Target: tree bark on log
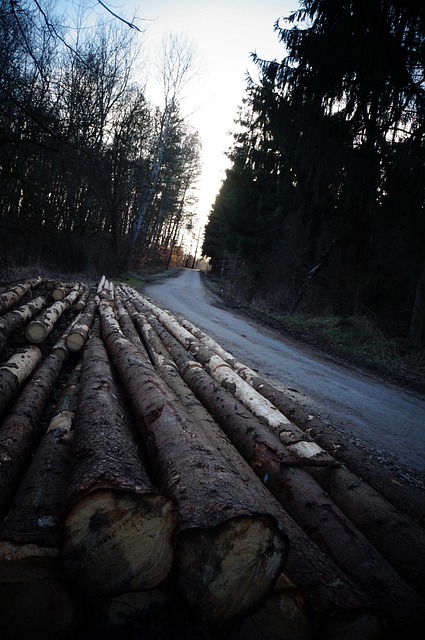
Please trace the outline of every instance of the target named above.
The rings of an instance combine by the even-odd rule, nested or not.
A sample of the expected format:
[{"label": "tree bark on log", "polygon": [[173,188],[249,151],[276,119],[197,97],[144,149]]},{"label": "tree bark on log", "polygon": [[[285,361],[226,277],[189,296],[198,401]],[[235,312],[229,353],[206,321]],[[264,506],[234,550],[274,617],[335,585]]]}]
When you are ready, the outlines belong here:
[{"label": "tree bark on log", "polygon": [[111,594],[140,589],[151,589],[166,579],[171,569],[173,558],[173,537],[177,516],[175,506],[154,487],[142,465],[137,444],[113,379],[107,355],[100,338],[92,337],[85,348],[78,410],[76,415],[73,454],[74,462],[70,485],[67,494],[64,526],[66,533],[61,555],[63,564],[70,580],[87,594]]},{"label": "tree bark on log", "polygon": [[180,518],[176,548],[176,560],[181,590],[185,598],[199,615],[220,623],[245,611],[266,597],[285,561],[287,553],[287,537],[277,524],[275,518],[262,510],[251,490],[233,470],[225,459],[176,403],[173,396],[147,359],[140,354],[123,335],[107,303],[100,302],[102,335],[115,365],[126,388],[150,455],[151,462],[159,485],[177,502]]},{"label": "tree bark on log", "polygon": [[[400,578],[356,527],[348,520],[307,472],[301,469],[287,466],[278,442],[272,444],[263,425],[259,422],[254,428],[246,416],[247,411],[232,398],[227,398],[214,384],[209,375],[193,362],[183,347],[152,318],[152,323],[175,360],[184,379],[220,424],[237,448],[267,485],[269,489],[295,520],[336,564],[355,579],[374,600],[376,606],[390,612],[396,612],[401,621],[417,619],[424,603]],[[241,424],[239,417],[245,414],[245,419]]]},{"label": "tree bark on log", "polygon": [[6,349],[8,339],[16,333],[30,320],[40,313],[47,304],[47,298],[44,296],[40,296],[15,310],[12,310],[0,318],[0,357]]},{"label": "tree bark on log", "polygon": [[59,561],[59,549],[62,537],[61,517],[64,491],[70,469],[70,442],[76,392],[79,372],[75,370],[58,403],[56,411],[15,496],[13,506],[0,527],[0,623],[4,637],[24,639],[42,638],[47,639],[70,637],[75,631],[79,616],[77,609],[64,583],[62,570]]},{"label": "tree bark on log", "polygon": [[73,423],[77,401],[81,366],[77,365],[71,374],[58,402],[46,432],[42,438],[14,496],[12,507],[0,525],[0,539],[16,544],[31,544],[43,547],[54,547],[59,549],[62,538],[62,512],[64,493],[67,485],[71,467],[71,447]]},{"label": "tree bark on log", "polygon": [[41,359],[41,352],[35,345],[21,350],[11,356],[6,363],[0,366],[0,417],[12,402],[20,388],[32,373],[39,363]]},{"label": "tree bark on log", "polygon": [[52,298],[54,301],[58,301],[62,300],[70,293],[71,289],[76,287],[76,286],[80,287],[77,285],[72,285],[68,283],[62,283],[60,284],[56,284],[52,292]]},{"label": "tree bark on log", "polygon": [[[362,532],[407,582],[423,596],[425,595],[425,534],[425,530],[414,521],[396,508],[375,490],[344,466],[341,465],[332,469],[314,468],[308,470],[333,501]],[[251,369],[238,362],[233,356],[212,339],[188,321],[180,319],[182,326],[234,368],[251,386],[267,398],[279,409],[292,416],[288,411],[288,399]],[[311,431],[314,425],[311,420],[305,422],[305,428]],[[352,453],[350,459],[356,457]],[[293,404],[294,411],[297,406]]]},{"label": "tree bark on log", "polygon": [[73,325],[71,329],[66,336],[65,341],[66,348],[71,352],[79,352],[84,346],[88,339],[89,334],[94,321],[97,306],[94,298],[92,295],[87,301],[85,306],[78,319]]},{"label": "tree bark on log", "polygon": [[24,471],[42,435],[42,427],[40,423],[40,418],[45,407],[55,381],[63,364],[64,359],[56,354],[52,354],[45,359],[19,396],[14,405],[9,412],[0,428],[0,515],[8,509],[10,501],[14,494]]},{"label": "tree bark on log", "polygon": [[89,286],[83,283],[80,283],[80,296],[78,300],[75,304],[76,311],[83,311],[89,302],[90,298],[95,298],[91,293]]},{"label": "tree bark on log", "polygon": [[[252,487],[261,503],[267,506],[267,510],[274,515],[290,538],[290,551],[287,563],[287,570],[307,595],[316,617],[320,620],[332,614],[335,610],[355,608],[365,606],[367,602],[366,596],[362,595],[356,585],[328,558],[310,540],[278,504],[247,463],[241,465],[240,461],[241,457],[222,430],[218,428],[205,407],[201,405],[206,414],[202,415],[194,403],[188,398],[184,399],[185,393],[178,390],[177,381],[173,383],[167,375],[166,380],[184,403],[188,411],[222,454],[237,467],[237,472],[247,485]],[[243,429],[255,432],[257,428],[264,429],[263,425],[241,406],[204,371],[206,379],[198,380],[200,389],[212,387],[210,395],[206,390],[207,397],[211,398],[215,396],[217,401],[214,406],[218,411],[211,411],[219,423],[222,419],[225,424],[230,420]],[[185,359],[188,352],[167,333],[160,323],[157,327],[165,332],[165,336],[174,341],[174,345],[178,353],[172,350],[173,364],[180,353]],[[192,368],[188,367],[189,379],[183,375],[191,388]],[[147,331],[146,335],[152,347],[152,334]],[[194,363],[194,370],[200,370],[200,364]],[[163,361],[164,356],[160,355],[159,364]],[[173,368],[170,362],[169,370]]]},{"label": "tree bark on log", "polygon": [[21,284],[18,284],[8,290],[4,292],[0,295],[0,315],[4,313],[20,301],[31,289],[35,287],[43,281],[42,277],[37,277]]},{"label": "tree bark on log", "polygon": [[38,316],[36,319],[29,323],[26,330],[26,337],[31,343],[38,344],[44,341],[50,333],[58,320],[63,313],[71,307],[74,302],[78,299],[79,291],[79,286],[73,288],[69,294],[62,300],[56,302]]}]

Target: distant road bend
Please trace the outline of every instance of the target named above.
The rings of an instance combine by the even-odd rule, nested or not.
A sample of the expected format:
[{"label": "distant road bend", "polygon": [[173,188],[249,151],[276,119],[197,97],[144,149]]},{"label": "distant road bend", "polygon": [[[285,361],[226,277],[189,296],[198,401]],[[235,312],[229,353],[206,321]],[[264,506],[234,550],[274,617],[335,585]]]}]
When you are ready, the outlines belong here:
[{"label": "distant road bend", "polygon": [[309,348],[253,321],[240,316],[234,311],[223,308],[219,299],[203,286],[199,271],[182,270],[178,277],[165,279],[162,283],[148,286],[144,293],[162,307],[186,318],[216,340],[243,363],[258,371],[261,376],[280,389],[286,391],[291,398],[329,424],[340,433],[371,453],[380,462],[394,466],[398,471],[421,482],[425,481],[425,397],[378,380],[371,375],[364,374],[326,359]]}]

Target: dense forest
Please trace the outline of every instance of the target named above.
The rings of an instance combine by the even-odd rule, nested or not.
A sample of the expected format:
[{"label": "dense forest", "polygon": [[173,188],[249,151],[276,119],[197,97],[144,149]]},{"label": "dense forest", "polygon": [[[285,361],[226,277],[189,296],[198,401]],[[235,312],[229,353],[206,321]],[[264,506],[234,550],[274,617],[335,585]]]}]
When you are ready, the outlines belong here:
[{"label": "dense forest", "polygon": [[408,336],[415,342],[420,341],[425,309],[425,4],[410,0],[303,0],[298,10],[275,23],[275,32],[282,45],[282,61],[265,61],[253,55],[260,79],[249,79],[229,154],[231,165],[214,204],[206,229],[204,251],[211,257],[213,272],[231,282],[241,297],[291,313],[296,311],[345,316],[364,313]]},{"label": "dense forest", "polygon": [[182,37],[171,34],[165,38],[156,66],[163,93],[161,106],[150,104],[146,97],[147,65],[138,35],[142,29],[111,12],[105,3],[92,3],[85,13],[78,2],[71,3],[76,17],[60,16],[58,2],[42,3],[35,0],[0,0],[0,270],[6,274],[16,265],[37,266],[64,271],[118,273],[130,267],[167,267],[177,259],[184,262],[184,237],[193,232],[196,185],[200,170],[200,142],[198,134],[187,124],[181,113],[180,94],[193,73],[194,52],[191,44]]}]

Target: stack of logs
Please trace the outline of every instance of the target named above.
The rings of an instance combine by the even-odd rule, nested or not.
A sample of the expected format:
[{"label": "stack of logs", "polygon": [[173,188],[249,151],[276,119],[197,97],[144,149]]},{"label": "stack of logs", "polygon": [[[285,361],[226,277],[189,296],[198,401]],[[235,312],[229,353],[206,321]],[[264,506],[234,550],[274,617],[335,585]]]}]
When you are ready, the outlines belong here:
[{"label": "stack of logs", "polygon": [[265,639],[269,640],[418,638],[425,626],[425,504],[420,489],[390,479],[387,471],[375,467],[361,452],[290,402],[285,396],[188,321],[162,309],[127,285],[115,286],[104,277],[92,291],[83,283],[53,283],[38,277],[0,291],[0,634],[4,640],[94,638],[111,628],[146,638]]}]

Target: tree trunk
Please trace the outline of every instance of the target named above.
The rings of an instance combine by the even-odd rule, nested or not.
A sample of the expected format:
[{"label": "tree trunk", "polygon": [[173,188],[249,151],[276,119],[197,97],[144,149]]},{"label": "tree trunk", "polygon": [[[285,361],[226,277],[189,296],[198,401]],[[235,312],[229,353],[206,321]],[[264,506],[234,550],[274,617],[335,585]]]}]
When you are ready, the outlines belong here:
[{"label": "tree trunk", "polygon": [[66,515],[64,523],[66,535],[62,551],[62,561],[69,578],[85,592],[92,594],[113,594],[132,590],[153,588],[168,577],[173,559],[172,539],[177,517],[173,504],[154,488],[142,465],[137,444],[114,382],[106,352],[100,339],[92,336],[85,348],[78,410],[76,415],[73,456],[74,464],[66,502]]},{"label": "tree trunk", "polygon": [[241,613],[264,599],[281,569],[287,554],[287,539],[274,518],[260,508],[251,490],[231,468],[226,460],[176,403],[172,394],[147,360],[124,338],[108,305],[100,301],[102,335],[126,388],[150,455],[151,462],[160,486],[178,502],[180,519],[176,549],[176,560],[181,590],[186,599],[200,616],[216,622],[224,623],[226,619]]},{"label": "tree trunk", "polygon": [[0,429],[0,515],[9,507],[9,503],[18,485],[24,471],[42,435],[40,419],[55,381],[63,364],[63,358],[55,354],[52,354],[45,359],[19,396],[17,400],[5,419]]},{"label": "tree trunk", "polygon": [[43,342],[51,332],[59,318],[65,311],[71,307],[74,302],[78,299],[79,291],[79,286],[75,286],[71,291],[63,300],[58,301],[53,304],[28,325],[26,331],[26,336],[29,341],[36,344]]},{"label": "tree trunk", "polygon": [[47,304],[47,300],[45,296],[40,296],[15,310],[9,312],[0,319],[0,357],[6,349],[7,341],[12,335],[16,333],[30,320],[40,313]]},{"label": "tree trunk", "polygon": [[6,363],[0,366],[0,417],[14,399],[18,391],[39,363],[41,359],[41,351],[36,346],[31,346],[19,351],[10,357]]},{"label": "tree trunk", "polygon": [[94,321],[95,314],[97,306],[94,298],[92,295],[87,301],[83,311],[79,317],[77,322],[73,325],[70,331],[65,338],[65,344],[68,350],[72,352],[79,352],[84,346],[88,339],[89,333]]},{"label": "tree trunk", "polygon": [[[361,584],[362,588],[373,598],[377,606],[389,611],[396,611],[400,620],[414,619],[423,604],[413,591],[405,584],[356,527],[350,522],[306,471],[287,467],[278,442],[273,444],[264,433],[264,427],[259,424],[254,430],[247,422],[239,427],[236,415],[245,412],[243,407],[228,407],[219,419],[217,405],[217,390],[202,370],[186,356],[177,350],[171,352],[183,377],[210,411],[218,420],[235,445],[267,485],[270,490],[303,529],[316,533],[311,538],[345,571]],[[198,357],[201,350],[191,337],[186,335],[186,342]],[[169,338],[165,345],[170,349],[172,342]],[[160,332],[161,339],[166,340],[164,332]],[[175,328],[167,317],[167,324]],[[220,358],[222,370],[224,362]],[[209,360],[216,361],[218,357]]]},{"label": "tree trunk", "polygon": [[423,332],[423,327],[425,315],[425,268],[424,268],[418,281],[416,289],[414,302],[412,312],[408,334],[409,340],[416,345],[420,345]]},{"label": "tree trunk", "polygon": [[40,276],[29,281],[16,285],[8,290],[4,292],[0,295],[0,314],[4,313],[20,301],[24,297],[26,293],[39,284],[42,283],[43,280]]}]

